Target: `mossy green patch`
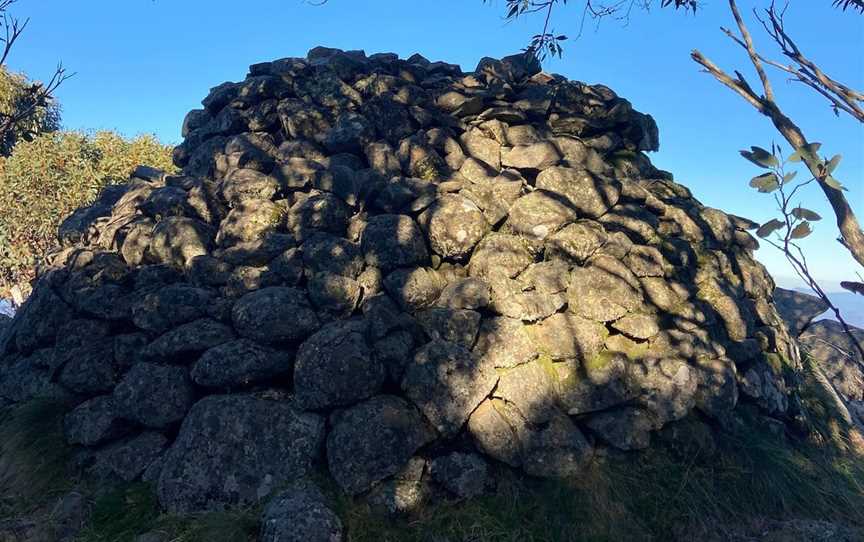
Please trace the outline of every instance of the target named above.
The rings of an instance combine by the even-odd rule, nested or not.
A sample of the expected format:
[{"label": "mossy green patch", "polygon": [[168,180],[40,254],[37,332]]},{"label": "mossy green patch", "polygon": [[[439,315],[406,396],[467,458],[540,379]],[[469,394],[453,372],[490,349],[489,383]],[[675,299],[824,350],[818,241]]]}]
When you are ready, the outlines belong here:
[{"label": "mossy green patch", "polygon": [[551,378],[553,382],[557,382],[560,380],[560,376],[559,372],[555,367],[554,362],[551,357],[547,354],[541,354],[535,361],[547,374]]},{"label": "mossy green patch", "polygon": [[616,357],[617,353],[605,349],[596,355],[584,361],[585,370],[589,372],[602,370],[607,367],[612,361]]},{"label": "mossy green patch", "polygon": [[623,353],[629,360],[634,361],[644,358],[647,354],[649,350],[649,343],[646,341],[638,342],[622,334],[612,335],[606,339],[606,346],[610,351]]},{"label": "mossy green patch", "polygon": [[441,180],[444,175],[444,168],[438,156],[430,155],[418,161],[414,166],[414,170],[413,172],[416,177],[429,182],[436,182]]}]

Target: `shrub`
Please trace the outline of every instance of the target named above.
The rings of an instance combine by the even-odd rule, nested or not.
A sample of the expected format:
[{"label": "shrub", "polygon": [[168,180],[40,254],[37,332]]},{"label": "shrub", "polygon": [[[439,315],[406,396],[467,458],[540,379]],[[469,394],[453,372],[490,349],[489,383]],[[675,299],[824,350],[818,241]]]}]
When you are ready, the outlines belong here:
[{"label": "shrub", "polygon": [[57,131],[60,127],[61,110],[58,102],[49,97],[46,103],[34,104],[34,93],[30,91],[35,83],[22,74],[10,72],[4,67],[0,65],[0,113],[4,116],[12,116],[20,114],[32,107],[32,112],[15,124],[13,128],[4,134],[0,135],[0,155],[8,156],[19,141],[31,141],[41,134]]},{"label": "shrub", "polygon": [[171,149],[148,134],[128,140],[113,132],[100,132],[93,134],[74,132],[54,132],[41,135],[30,141],[19,142],[9,157],[0,158],[0,234],[0,295],[5,294],[12,286],[32,279],[35,266],[45,253],[57,245],[56,232],[61,221],[77,208],[93,201],[103,186],[125,181],[137,165],[144,164],[172,171]]}]

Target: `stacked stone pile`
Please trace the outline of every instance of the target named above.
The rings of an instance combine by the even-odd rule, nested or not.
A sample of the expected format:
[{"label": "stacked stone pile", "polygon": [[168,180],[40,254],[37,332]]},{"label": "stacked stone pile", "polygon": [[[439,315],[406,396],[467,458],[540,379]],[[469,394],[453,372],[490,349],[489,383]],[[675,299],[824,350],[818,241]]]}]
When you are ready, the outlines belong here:
[{"label": "stacked stone pile", "polygon": [[163,507],[181,513],[255,502],[290,483],[303,488],[274,500],[264,529],[280,535],[279,509],[320,510],[318,495],[302,478],[320,464],[342,490],[396,513],[435,495],[467,499],[489,487],[491,461],[541,477],[577,476],[599,449],[645,449],[653,432],[686,417],[719,426],[734,422],[736,409],[749,408],[784,421],[795,416],[794,372],[799,359],[772,302],[773,281],[753,257],[752,222],[702,205],[642,153],[659,148],[656,123],[610,90],[547,74],[523,56],[482,60],[473,73],[422,58],[316,48],[307,56],[253,65],[245,81],[218,85],[186,119],[175,159],[182,176],[140,167],[126,184],[107,188],[92,206],[75,211],[59,229],[64,246],[42,270],[31,298],[4,331],[0,345],[0,402],[16,403],[47,394],[74,402],[64,424],[69,442],[81,446],[80,464],[98,476],[154,481]]}]

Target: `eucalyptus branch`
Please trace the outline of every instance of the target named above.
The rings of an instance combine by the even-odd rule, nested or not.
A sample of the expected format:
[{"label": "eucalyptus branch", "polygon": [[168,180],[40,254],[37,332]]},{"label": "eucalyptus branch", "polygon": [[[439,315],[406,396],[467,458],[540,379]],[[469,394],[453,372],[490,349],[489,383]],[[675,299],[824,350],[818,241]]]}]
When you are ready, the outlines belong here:
[{"label": "eucalyptus branch", "polygon": [[[767,77],[763,80],[762,57],[755,49],[749,31],[738,10],[736,0],[729,0],[730,8],[735,16],[738,35],[733,34],[730,30],[724,28],[724,33],[731,37],[746,50],[750,61],[760,75],[763,87],[763,94],[757,94],[739,71],[735,71],[736,78],[733,78],[697,50],[692,51],[691,58],[703,67],[706,72],[740,96],[759,112],[769,118],[780,133],[795,149],[808,149],[813,147],[801,130],[781,109],[773,97],[773,90]],[[808,152],[803,155],[803,160],[828,200],[835,215],[841,243],[852,255],[860,265],[864,266],[864,235],[853,210],[844,194],[842,185],[832,177],[825,167],[825,163],[813,153]],[[778,13],[774,10],[780,25],[782,12]]]},{"label": "eucalyptus branch", "polygon": [[[791,190],[786,189],[794,179],[797,172],[786,172],[786,163],[802,161],[807,152],[797,151],[784,160],[778,147],[772,144],[770,152],[759,147],[751,147],[751,151],[741,151],[742,156],[768,172],[755,177],[749,182],[752,187],[763,193],[772,193],[782,219],[772,219],[758,228],[756,234],[771,245],[782,252],[796,274],[810,289],[833,313],[861,357],[858,362],[864,369],[864,348],[844,318],[840,310],[832,301],[811,272],[805,253],[797,241],[808,237],[812,232],[811,223],[822,219],[820,215],[793,202],[795,197],[801,189],[814,181],[815,177],[795,183]],[[829,163],[832,171],[840,161],[833,159]]]}]

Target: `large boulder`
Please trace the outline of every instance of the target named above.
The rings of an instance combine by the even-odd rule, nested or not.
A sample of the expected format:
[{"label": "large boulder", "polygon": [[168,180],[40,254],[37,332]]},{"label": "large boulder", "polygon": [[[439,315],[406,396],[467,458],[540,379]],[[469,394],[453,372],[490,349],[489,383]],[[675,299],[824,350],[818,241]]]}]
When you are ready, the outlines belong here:
[{"label": "large boulder", "polygon": [[407,367],[401,385],[406,396],[413,401],[440,433],[447,436],[455,435],[459,431],[474,409],[489,393],[495,385],[498,379],[493,366],[487,358],[479,358],[466,348],[458,344],[441,340],[434,340],[418,350]]},{"label": "large boulder", "polygon": [[257,503],[281,485],[304,476],[318,455],[324,438],[324,420],[317,415],[301,412],[290,402],[260,398],[248,395],[209,396],[196,403],[184,421],[176,440],[168,451],[158,480],[157,491],[160,503],[170,511],[177,513],[224,509],[229,506]]},{"label": "large boulder", "polygon": [[399,472],[418,449],[434,439],[434,434],[414,407],[399,397],[382,394],[350,408],[335,416],[333,428],[327,439],[327,460],[331,474],[342,489],[352,495],[366,491],[375,483]]}]

